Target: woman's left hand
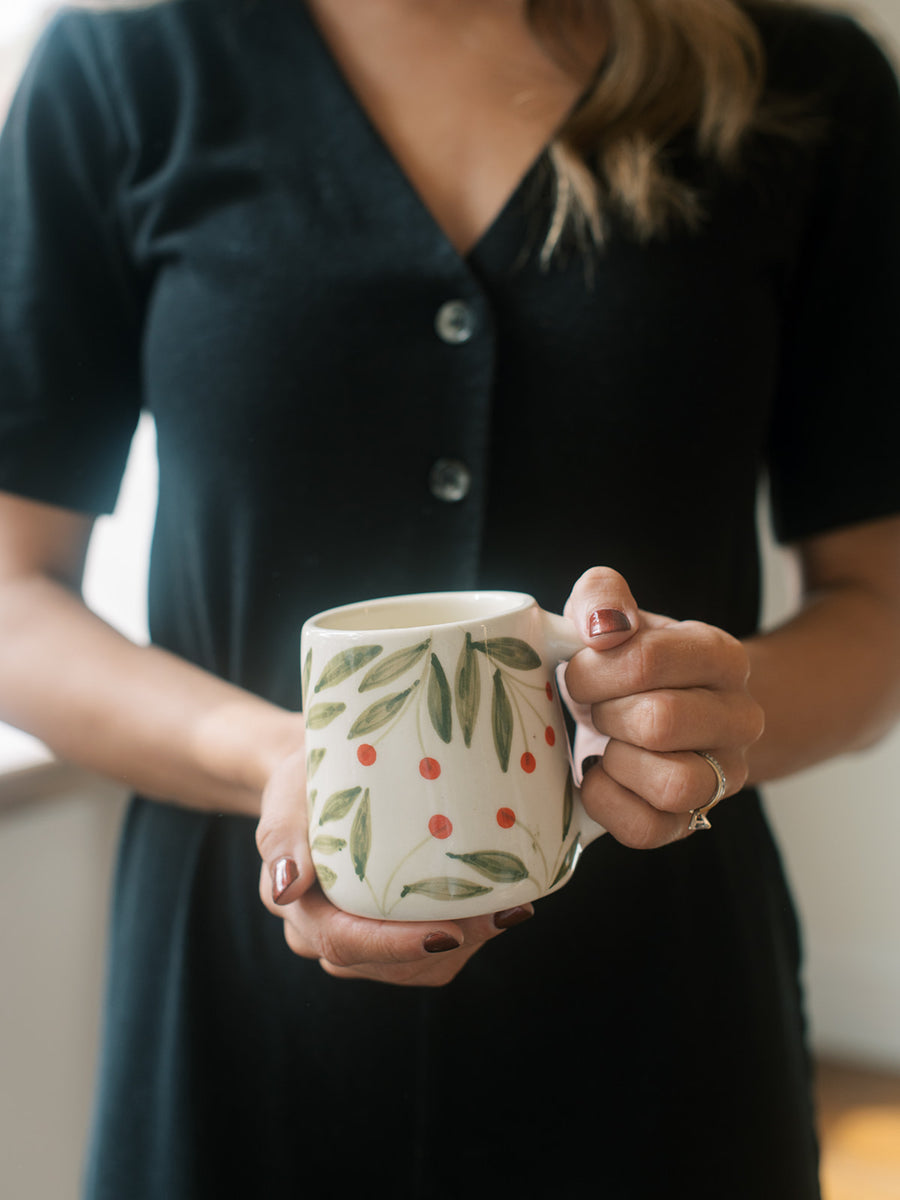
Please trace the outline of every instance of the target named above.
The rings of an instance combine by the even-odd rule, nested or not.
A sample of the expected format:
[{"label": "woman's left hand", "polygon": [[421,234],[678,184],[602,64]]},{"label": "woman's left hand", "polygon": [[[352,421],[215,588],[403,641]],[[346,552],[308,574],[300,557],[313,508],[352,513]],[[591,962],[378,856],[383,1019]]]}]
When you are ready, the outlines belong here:
[{"label": "woman's left hand", "polygon": [[698,751],[713,755],[726,779],[725,797],[738,792],[746,780],[748,751],[762,734],[765,715],[748,688],[749,659],[742,643],[721,629],[695,621],[680,621],[639,610],[624,578],[609,568],[592,568],[577,581],[565,609],[584,635],[587,648],[573,657],[565,672],[566,687],[573,701],[589,708],[594,727],[610,739],[601,759],[585,772],[581,796],[588,814],[622,843],[632,848],[656,848],[687,836],[691,812],[708,804],[718,789],[716,770]]}]

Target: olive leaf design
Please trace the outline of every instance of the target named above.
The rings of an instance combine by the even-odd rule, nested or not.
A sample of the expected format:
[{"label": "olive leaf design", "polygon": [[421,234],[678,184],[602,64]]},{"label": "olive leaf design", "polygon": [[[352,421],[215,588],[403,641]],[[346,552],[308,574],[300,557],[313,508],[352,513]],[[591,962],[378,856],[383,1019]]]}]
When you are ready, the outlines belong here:
[{"label": "olive leaf design", "polygon": [[340,702],[314,704],[307,714],[305,721],[307,729],[319,730],[324,728],[345,711],[346,705]]},{"label": "olive leaf design", "polygon": [[493,677],[492,712],[491,716],[494,745],[501,768],[504,773],[508,771],[513,729],[513,721],[512,710],[501,671],[498,667]]},{"label": "olive leaf design", "polygon": [[469,633],[465,633],[465,641],[458,660],[456,678],[456,688],[457,710],[463,734],[465,747],[470,748],[480,703],[480,671],[476,648]]},{"label": "olive leaf design", "polygon": [[383,652],[383,647],[374,645],[347,648],[331,658],[324,668],[314,689],[316,694],[343,681]]},{"label": "olive leaf design", "polygon": [[301,698],[302,708],[306,710],[307,699],[311,677],[312,663],[312,649],[310,648],[307,652],[301,675]]},{"label": "olive leaf design", "polygon": [[327,890],[332,887],[337,881],[338,877],[335,871],[321,863],[314,864],[319,883],[323,890]]},{"label": "olive leaf design", "polygon": [[364,710],[352,725],[347,738],[352,739],[370,734],[383,726],[395,716],[418,685],[418,679],[408,688],[401,692],[393,694],[374,703]]},{"label": "olive leaf design", "polygon": [[307,757],[307,776],[309,780],[314,776],[326,754],[326,749],[322,747],[311,749]]},{"label": "olive leaf design", "polygon": [[487,639],[484,645],[484,651],[489,658],[502,665],[514,670],[527,671],[536,669],[541,666],[541,659],[535,650],[527,643],[521,639],[509,637]]},{"label": "olive leaf design", "polygon": [[[314,686],[313,694],[338,685],[358,672],[364,672],[356,687],[359,694],[389,690],[357,714],[346,736],[352,741],[383,730],[382,737],[409,711],[416,710],[416,725],[425,763],[440,768],[423,741],[424,726],[420,719],[426,709],[432,731],[446,745],[453,743],[454,709],[465,747],[470,750],[478,723],[482,694],[481,658],[486,661],[490,674],[490,722],[493,745],[501,771],[509,772],[515,729],[520,727],[527,746],[521,764],[526,773],[534,770],[535,761],[525,723],[529,711],[543,719],[527,695],[529,689],[544,690],[540,684],[527,683],[516,674],[541,668],[540,655],[523,639],[507,637],[476,640],[467,632],[458,655],[452,685],[430,637],[385,655],[382,645],[356,646],[329,659]],[[403,864],[395,865],[378,906],[385,915],[403,898],[418,894],[440,902],[476,898],[492,893],[495,885],[510,885],[531,879],[552,890],[570,874],[580,848],[579,834],[567,845],[574,817],[574,784],[567,773],[561,808],[561,835],[556,865],[551,868],[531,834],[534,876],[523,858],[504,850],[482,849],[466,853],[446,852],[446,857],[480,877],[481,881],[450,874],[423,877],[404,884],[390,907],[387,899]],[[369,789],[356,786],[331,793],[317,812],[317,827],[347,819],[351,827],[339,837],[316,833],[310,847],[319,856],[339,856],[346,850],[355,876],[373,890],[367,874],[373,842],[372,813]],[[343,701],[313,703],[306,717],[309,730],[324,729],[348,708]],[[335,886],[340,872],[316,860],[316,872],[323,889]],[[310,749],[307,759],[308,778],[312,778],[326,755],[325,746]],[[307,654],[303,669],[304,701],[309,693],[313,669],[311,654]],[[375,760],[367,755],[359,757],[364,766]],[[547,726],[548,743],[553,746],[552,730]],[[425,845],[407,853],[404,862]],[[554,697],[547,683],[547,698]]]},{"label": "olive leaf design", "polygon": [[431,671],[428,687],[428,711],[434,730],[446,745],[452,741],[452,709],[450,689],[445,672],[437,656],[432,652],[431,659]]},{"label": "olive leaf design", "polygon": [[417,894],[444,901],[471,898],[487,894],[493,891],[492,887],[479,885],[463,879],[445,876],[428,878],[404,885],[401,891],[401,899],[411,894]]},{"label": "olive leaf design", "polygon": [[371,827],[369,791],[367,788],[355,815],[350,836],[350,849],[356,875],[361,881],[365,880],[367,863],[371,847]]},{"label": "olive leaf design", "polygon": [[311,844],[311,850],[330,855],[336,853],[345,848],[347,844],[346,840],[339,838],[326,835],[317,835]]},{"label": "olive leaf design", "polygon": [[327,822],[339,820],[347,814],[362,791],[361,787],[357,786],[334,793],[326,800],[318,820],[319,826]]},{"label": "olive leaf design", "polygon": [[417,664],[429,649],[431,642],[430,638],[424,642],[393,652],[369,670],[360,682],[358,690],[362,692],[386,685],[404,674]]},{"label": "olive leaf design", "polygon": [[514,883],[529,878],[528,868],[521,858],[508,852],[483,850],[475,852],[460,854],[448,852],[447,857],[464,863],[486,877],[500,883]]}]

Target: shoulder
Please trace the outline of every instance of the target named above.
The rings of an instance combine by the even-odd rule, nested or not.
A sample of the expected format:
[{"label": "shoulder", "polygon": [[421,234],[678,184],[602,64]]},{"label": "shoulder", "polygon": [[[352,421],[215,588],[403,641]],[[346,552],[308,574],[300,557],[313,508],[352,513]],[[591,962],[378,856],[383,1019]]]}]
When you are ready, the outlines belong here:
[{"label": "shoulder", "polygon": [[52,77],[57,71],[78,70],[87,77],[103,77],[115,81],[144,70],[156,72],[157,84],[164,82],[166,71],[181,62],[196,62],[207,55],[213,55],[223,38],[233,42],[239,41],[239,26],[263,0],[113,0],[101,7],[73,4],[62,8],[50,22],[33,55],[32,68]]},{"label": "shoulder", "polygon": [[748,4],[747,9],[759,28],[767,56],[767,82],[770,89],[783,94],[812,95],[832,104],[880,93],[886,95],[898,91],[895,70],[876,37],[854,18],[842,12],[817,8],[812,5],[770,2],[762,5]]}]

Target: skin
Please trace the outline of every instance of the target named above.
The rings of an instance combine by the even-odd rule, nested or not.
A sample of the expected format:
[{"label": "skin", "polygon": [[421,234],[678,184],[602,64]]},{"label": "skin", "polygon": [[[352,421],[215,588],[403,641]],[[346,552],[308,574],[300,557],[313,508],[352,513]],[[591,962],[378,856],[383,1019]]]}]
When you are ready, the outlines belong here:
[{"label": "skin", "polygon": [[[443,986],[505,926],[532,915],[532,905],[507,915],[453,922],[389,923],[347,916],[330,905],[316,884],[305,837],[303,720],[155,647],[135,647],[86,609],[79,591],[92,517],[0,493],[0,718],[36,734],[62,757],[121,781],[146,795],[201,810],[259,816],[260,900],[283,925],[287,946],[334,976],[380,980],[400,985]],[[804,587],[800,613],[780,629],[742,643],[719,629],[641,611],[624,578],[607,567],[591,568],[574,585],[567,609],[582,631],[585,647],[567,667],[567,689],[612,739],[603,758],[585,777],[582,797],[589,814],[622,842],[648,851],[686,836],[690,810],[708,801],[715,783],[710,765],[691,751],[708,750],[721,762],[731,796],[743,785],[785,775],[834,755],[866,747],[891,726],[900,711],[900,517],[815,537],[796,547]],[[529,35],[517,0],[342,0],[315,0],[311,7],[338,58],[410,179],[457,248],[464,251],[477,241],[578,95],[603,46],[603,29],[586,29],[582,61],[551,58]],[[628,628],[592,633],[591,614],[624,613]]]}]

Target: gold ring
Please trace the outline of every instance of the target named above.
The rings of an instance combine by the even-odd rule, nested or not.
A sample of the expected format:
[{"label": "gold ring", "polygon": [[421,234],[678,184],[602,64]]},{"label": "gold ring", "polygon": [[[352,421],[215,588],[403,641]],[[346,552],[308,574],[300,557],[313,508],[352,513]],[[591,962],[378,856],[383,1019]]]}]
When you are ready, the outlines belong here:
[{"label": "gold ring", "polygon": [[712,797],[703,805],[690,811],[689,832],[711,829],[711,825],[707,815],[719,802],[724,796],[727,785],[726,779],[721,765],[712,754],[702,751],[693,751],[708,762],[716,777],[716,786]]}]

